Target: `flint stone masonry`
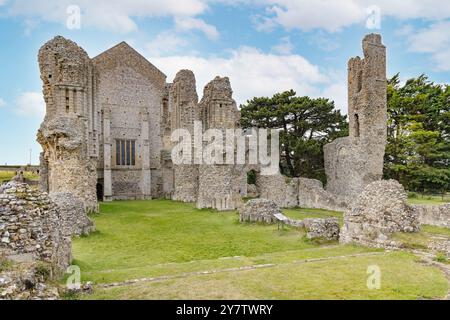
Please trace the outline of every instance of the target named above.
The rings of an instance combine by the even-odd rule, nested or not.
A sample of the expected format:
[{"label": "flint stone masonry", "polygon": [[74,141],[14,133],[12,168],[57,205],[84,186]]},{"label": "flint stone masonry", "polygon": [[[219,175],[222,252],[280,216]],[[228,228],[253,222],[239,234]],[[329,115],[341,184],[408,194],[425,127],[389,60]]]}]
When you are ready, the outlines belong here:
[{"label": "flint stone masonry", "polygon": [[286,208],[290,208],[298,206],[298,178],[289,178],[280,174],[274,175],[257,175],[256,186],[260,193],[260,198],[268,199],[274,201],[279,207]]},{"label": "flint stone masonry", "polygon": [[81,200],[71,193],[51,193],[50,196],[51,200],[57,205],[61,214],[63,223],[64,225],[63,229],[64,234],[69,236],[72,235],[86,235],[96,230],[93,222],[88,217],[84,208],[84,204]]},{"label": "flint stone masonry", "polygon": [[375,181],[382,179],[385,148],[387,141],[387,91],[386,68],[386,48],[383,46],[381,36],[376,34],[370,34],[363,39],[364,60],[358,57],[350,59],[348,66],[348,80],[349,102],[348,112],[349,120],[349,137],[337,139],[324,147],[325,163],[325,169],[327,177],[327,191],[335,195],[342,201],[349,203],[364,190],[366,186]]},{"label": "flint stone masonry", "polygon": [[419,219],[421,224],[428,225],[450,228],[450,204],[445,204],[440,206],[426,205],[412,205],[419,214]]},{"label": "flint stone masonry", "polygon": [[299,184],[298,189],[298,207],[305,208],[313,208],[329,210],[336,211],[343,211],[348,208],[346,202],[339,201],[337,197],[332,194],[324,189],[321,181],[317,180],[301,178],[298,181]]},{"label": "flint stone masonry", "polygon": [[30,188],[27,184],[23,184],[15,182],[10,182],[0,187],[0,254],[9,259],[19,262],[25,262],[40,261],[49,264],[52,269],[53,276],[57,277],[63,274],[70,263],[71,259],[71,239],[64,231],[64,223],[62,214],[56,204],[51,200],[47,194]]},{"label": "flint stone masonry", "polygon": [[16,265],[9,271],[0,273],[0,300],[56,300],[60,298],[58,288],[47,282],[47,279],[37,272],[36,263],[25,263],[27,264]]},{"label": "flint stone masonry", "polygon": [[347,209],[347,204],[339,199],[333,194],[323,189],[322,181],[302,178],[289,178],[280,174],[267,176],[259,175],[257,177],[257,188],[260,192],[261,198],[269,199],[273,201],[279,206],[285,208],[291,208],[296,207],[322,209],[340,211]]},{"label": "flint stone masonry", "polygon": [[254,199],[249,201],[239,210],[240,218],[240,222],[259,222],[271,224],[273,223],[277,223],[278,220],[275,217],[276,214],[280,214],[281,210],[275,202],[267,199]]},{"label": "flint stone masonry", "polygon": [[419,215],[414,208],[407,204],[407,195],[402,185],[393,179],[387,181],[379,181],[371,183],[363,192],[352,204],[351,208],[344,213],[344,225],[341,232],[340,242],[345,244],[356,242],[365,245],[377,247],[397,247],[400,245],[390,239],[392,233],[400,232],[411,233],[420,231]]},{"label": "flint stone masonry", "polygon": [[[172,83],[167,83],[165,75],[126,43],[122,42],[91,59],[84,50],[73,41],[57,36],[42,46],[38,57],[46,109],[46,115],[37,136],[38,141],[42,146],[41,168],[42,172],[40,184],[42,190],[51,193],[72,193],[83,201],[87,211],[98,211],[97,200],[145,199],[171,197],[175,200],[187,202],[197,202],[197,206],[224,210],[235,209],[239,204],[238,197],[246,194],[245,173],[241,168],[227,165],[199,173],[199,164],[173,164],[171,157],[172,144],[171,137],[173,130],[184,129],[193,134],[194,121],[201,121],[204,130],[211,128],[223,130],[237,127],[240,115],[232,95],[231,83],[227,77],[216,77],[205,86],[202,101],[198,101],[195,77],[191,70],[180,70]],[[219,175],[216,183],[208,185],[212,180],[208,173]],[[215,188],[220,181],[224,183],[222,188]],[[233,179],[238,179],[236,184],[226,182]]]},{"label": "flint stone masonry", "polygon": [[324,219],[306,219],[302,220],[304,226],[307,231],[307,239],[318,239],[328,241],[335,241],[339,240],[340,230],[339,220],[336,218],[328,218]]},{"label": "flint stone masonry", "polygon": [[258,189],[256,185],[254,184],[248,184],[247,187],[247,196],[253,198],[259,197],[260,194]]}]

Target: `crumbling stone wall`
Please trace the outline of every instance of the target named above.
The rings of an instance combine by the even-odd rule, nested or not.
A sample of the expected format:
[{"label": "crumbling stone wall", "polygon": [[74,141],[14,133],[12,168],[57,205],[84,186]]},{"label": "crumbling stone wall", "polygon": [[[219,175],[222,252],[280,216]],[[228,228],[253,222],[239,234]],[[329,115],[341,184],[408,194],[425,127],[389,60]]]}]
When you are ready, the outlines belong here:
[{"label": "crumbling stone wall", "polygon": [[334,195],[324,189],[322,183],[318,180],[299,178],[289,178],[280,174],[267,176],[261,175],[257,175],[257,188],[260,193],[260,197],[272,200],[281,207],[286,208],[300,207],[341,211],[345,210],[347,207],[346,203],[341,201]]},{"label": "crumbling stone wall", "polygon": [[350,59],[348,73],[349,108],[348,112],[349,120],[349,137],[337,139],[324,147],[325,161],[325,169],[327,177],[327,191],[337,195],[340,199],[349,203],[356,196],[363,191],[366,186],[375,181],[382,179],[385,148],[387,137],[387,91],[386,68],[386,49],[382,42],[381,35],[371,34],[364,38],[363,42],[364,60],[358,57]]},{"label": "crumbling stone wall", "polygon": [[260,193],[260,197],[274,201],[278,206],[285,208],[290,208],[298,206],[298,178],[289,178],[280,174],[272,175],[259,175],[258,173],[256,184],[258,189]]},{"label": "crumbling stone wall", "polygon": [[[42,167],[48,167],[48,192],[72,192],[83,201],[87,210],[92,211],[97,211],[96,185],[97,177],[95,156],[98,148],[89,120],[89,115],[92,108],[92,79],[92,66],[87,53],[73,42],[62,37],[56,37],[41,48],[38,57],[44,96],[46,104],[46,115],[37,135],[37,139],[43,148]],[[46,187],[44,182],[41,187]]]},{"label": "crumbling stone wall", "polygon": [[347,207],[346,203],[339,201],[336,196],[325,190],[321,181],[317,180],[301,178],[298,181],[298,207],[305,208],[321,209],[339,211],[344,211]]},{"label": "crumbling stone wall", "polygon": [[93,221],[89,219],[85,211],[84,204],[81,200],[71,193],[50,193],[50,199],[58,206],[62,221],[62,230],[65,235],[86,235],[96,230]]},{"label": "crumbling stone wall", "polygon": [[407,195],[402,185],[393,179],[388,181],[377,181],[370,184],[357,198],[352,204],[351,208],[344,213],[344,225],[341,234],[340,241],[345,244],[355,242],[365,245],[379,247],[395,247],[399,245],[389,237],[396,232],[418,232],[420,229],[419,216],[415,209],[411,206],[407,204]]},{"label": "crumbling stone wall", "polygon": [[280,214],[281,211],[278,205],[274,201],[266,199],[253,199],[249,201],[243,206],[239,210],[240,218],[240,222],[254,222],[273,223],[277,223],[277,219],[275,217],[276,214]]},{"label": "crumbling stone wall", "polygon": [[[194,73],[189,70],[180,70],[177,74],[170,88],[170,102],[171,122],[172,130],[183,129],[188,130],[193,138],[194,130],[194,121],[200,121],[200,110],[198,106],[198,96],[196,90],[196,82]],[[197,201],[199,180],[199,165],[193,164],[174,164],[174,190],[172,199],[177,201],[188,202],[193,202]]]},{"label": "crumbling stone wall", "polygon": [[13,181],[0,186],[0,254],[9,259],[19,263],[27,262],[40,261],[46,263],[51,266],[53,276],[57,277],[63,274],[70,263],[71,259],[71,245],[70,234],[65,227],[63,216],[60,209],[49,197],[47,194],[31,188],[26,184],[18,183]]},{"label": "crumbling stone wall", "polygon": [[440,206],[426,205],[413,205],[413,208],[418,212],[419,218],[421,224],[437,226],[443,227],[450,228],[450,204],[445,204]]}]

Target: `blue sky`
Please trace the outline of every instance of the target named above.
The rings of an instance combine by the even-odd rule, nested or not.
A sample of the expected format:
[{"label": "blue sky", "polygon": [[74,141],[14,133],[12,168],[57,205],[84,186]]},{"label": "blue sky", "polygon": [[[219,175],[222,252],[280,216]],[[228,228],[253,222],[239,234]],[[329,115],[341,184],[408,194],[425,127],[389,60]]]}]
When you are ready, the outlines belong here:
[{"label": "blue sky", "polygon": [[37,164],[40,147],[34,140],[45,111],[37,62],[37,53],[41,45],[56,35],[62,35],[75,41],[93,57],[124,39],[164,72],[170,82],[178,70],[184,68],[192,69],[196,73],[199,97],[204,85],[217,75],[230,77],[237,103],[242,103],[255,96],[269,96],[282,90],[295,89],[299,95],[324,96],[336,101],[336,107],[346,113],[346,67],[348,58],[361,54],[361,39],[365,34],[373,32],[381,33],[388,50],[388,75],[400,72],[402,80],[425,73],[435,82],[450,83],[450,1],[434,0],[258,0],[126,0],[88,0],[0,0],[0,40],[2,44],[0,51],[0,164],[28,164],[31,149],[33,163]]}]

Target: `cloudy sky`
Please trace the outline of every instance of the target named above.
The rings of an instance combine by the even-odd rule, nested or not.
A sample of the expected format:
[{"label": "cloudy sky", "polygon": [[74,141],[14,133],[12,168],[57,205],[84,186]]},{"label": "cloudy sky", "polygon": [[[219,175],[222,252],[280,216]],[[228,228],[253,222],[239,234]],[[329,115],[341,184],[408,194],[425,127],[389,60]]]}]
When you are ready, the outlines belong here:
[{"label": "cloudy sky", "polygon": [[388,75],[400,72],[403,80],[426,72],[434,82],[450,83],[450,1],[434,0],[231,0],[46,0],[0,0],[0,164],[23,164],[28,162],[31,148],[33,163],[37,163],[40,147],[35,141],[35,135],[45,112],[37,62],[37,53],[40,46],[56,35],[62,35],[76,41],[93,57],[124,39],[165,73],[170,82],[179,69],[188,68],[195,72],[200,97],[204,85],[216,75],[229,76],[234,90],[235,98],[240,104],[255,96],[269,96],[282,90],[295,89],[299,95],[323,96],[334,100],[337,108],[346,112],[346,65],[348,58],[361,54],[361,38],[371,32],[381,33],[388,48]]}]

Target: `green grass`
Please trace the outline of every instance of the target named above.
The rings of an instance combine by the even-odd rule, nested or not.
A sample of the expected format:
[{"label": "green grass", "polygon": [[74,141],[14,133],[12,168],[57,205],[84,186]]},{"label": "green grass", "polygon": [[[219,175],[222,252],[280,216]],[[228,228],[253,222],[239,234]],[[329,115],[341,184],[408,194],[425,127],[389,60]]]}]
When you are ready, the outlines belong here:
[{"label": "green grass", "polygon": [[413,249],[427,249],[428,245],[432,241],[434,237],[441,237],[450,238],[450,229],[442,227],[423,225],[419,233],[398,233],[394,234],[393,239],[399,241],[403,242],[406,248]]},{"label": "green grass", "polygon": [[[238,300],[253,299],[411,299],[423,298],[428,299],[442,298],[448,290],[448,282],[439,270],[416,263],[413,256],[406,253],[387,253],[381,256],[356,257],[306,263],[299,263],[283,264],[273,267],[229,273],[222,273],[210,275],[196,275],[162,281],[140,283],[129,286],[96,290],[93,296],[83,298],[96,299],[234,299]],[[381,288],[377,290],[370,290],[367,286],[368,275],[367,270],[370,265],[377,265],[381,271]]]},{"label": "green grass", "polygon": [[[0,183],[7,182],[5,181],[10,181],[16,174],[16,172],[14,171],[0,171]],[[24,176],[26,179],[33,180],[39,180],[39,175],[31,172],[24,172]]]},{"label": "green grass", "polygon": [[443,198],[440,196],[425,196],[423,197],[419,195],[416,197],[410,197],[408,198],[408,202],[409,204],[430,205],[440,205],[448,203],[450,203],[450,198],[448,195]]},{"label": "green grass", "polygon": [[[449,284],[439,270],[418,264],[414,256],[403,253],[384,253],[380,250],[335,244],[322,246],[307,241],[302,230],[291,228],[277,230],[277,225],[240,224],[236,212],[219,213],[209,210],[197,210],[194,205],[164,200],[101,203],[100,214],[91,216],[95,221],[98,232],[86,237],[75,238],[73,242],[74,263],[80,266],[83,281],[93,281],[97,284],[125,281],[131,279],[168,276],[176,278],[109,289],[97,287],[93,296],[82,296],[87,299],[176,299],[181,298],[194,299],[307,299],[381,299],[414,299],[420,297],[432,298],[444,296]],[[367,266],[375,263],[382,268],[384,280],[382,290],[371,291],[366,288]],[[297,218],[334,216],[341,217],[341,213],[318,210],[293,209],[284,212]],[[224,269],[263,265],[273,265],[269,268],[242,271]],[[214,274],[200,275],[194,273],[213,270],[222,271]],[[323,261],[304,262],[309,259],[327,259]]]}]

